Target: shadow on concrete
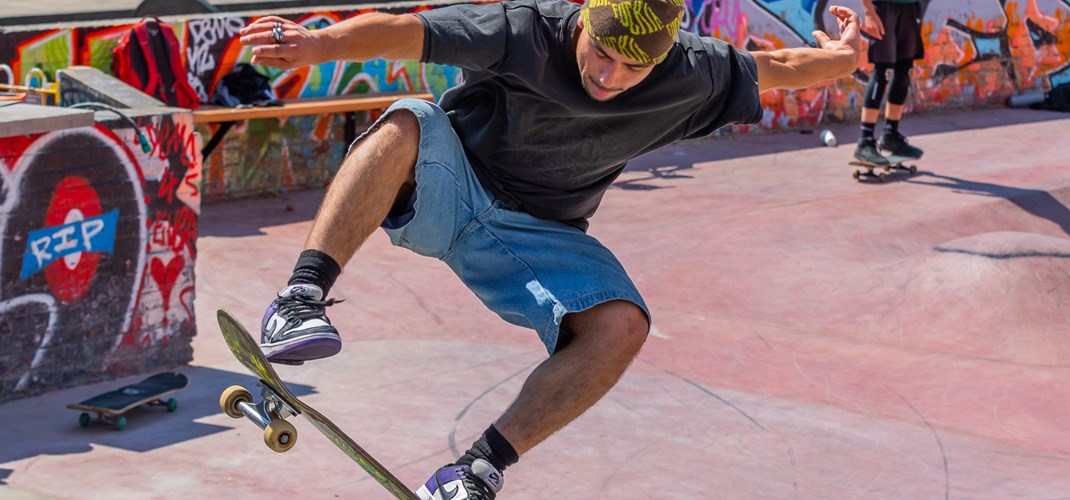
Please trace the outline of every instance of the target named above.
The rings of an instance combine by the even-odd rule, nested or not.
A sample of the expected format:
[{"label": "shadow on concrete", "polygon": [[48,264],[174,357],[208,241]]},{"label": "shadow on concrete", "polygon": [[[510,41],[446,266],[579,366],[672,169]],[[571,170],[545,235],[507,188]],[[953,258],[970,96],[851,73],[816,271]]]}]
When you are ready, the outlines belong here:
[{"label": "shadow on concrete", "polygon": [[649,175],[645,177],[637,178],[632,178],[615,182],[611,187],[613,188],[630,190],[643,191],[666,188],[671,186],[661,186],[644,184],[645,181],[667,179],[692,179],[693,176],[679,173],[679,172],[694,169],[693,163],[682,162],[681,164],[664,166],[653,166],[645,170]]},{"label": "shadow on concrete", "polygon": [[[678,171],[693,168],[692,160],[698,158],[702,163],[825,147],[816,131],[825,128],[832,130],[842,148],[849,149],[844,152],[845,157],[849,156],[859,137],[859,126],[855,123],[839,123],[835,124],[816,125],[812,128],[794,131],[745,134],[719,137],[713,140],[705,138],[682,142],[641,156],[629,162],[625,172],[647,171],[660,170]],[[980,129],[1068,119],[1070,114],[1026,109],[984,108],[976,110],[935,113],[916,116],[906,116],[901,127],[906,134],[912,137],[975,129]],[[634,180],[622,181],[634,184]]]},{"label": "shadow on concrete", "polygon": [[199,224],[199,236],[238,237],[260,235],[265,234],[263,228],[286,224],[305,222],[313,219],[325,194],[325,189],[319,188],[282,194],[277,197],[268,197],[211,203],[203,205]]},{"label": "shadow on concrete", "polygon": [[[666,179],[692,179],[685,172],[694,168],[696,160],[704,163],[824,147],[813,130],[803,130],[727,136],[686,141],[645,154],[628,163],[625,172],[646,173],[644,177],[622,179],[613,184],[613,188],[640,191],[666,188],[671,186],[646,184],[646,181]],[[199,236],[239,237],[265,234],[263,228],[284,224],[303,222],[313,219],[326,190],[320,188],[284,193],[270,197],[208,203],[203,207],[199,230]],[[959,111],[910,117],[904,120],[903,130],[913,136],[1067,119],[1068,114],[1024,109],[989,108],[972,111]],[[832,124],[827,126],[837,137],[846,158],[858,137],[858,126],[854,124]],[[893,179],[902,181],[901,176],[892,175]]]},{"label": "shadow on concrete", "polygon": [[[128,425],[124,431],[117,431],[111,425],[93,424],[85,428],[80,427],[78,419],[81,412],[65,409],[67,403],[79,401],[124,385],[124,381],[117,380],[6,403],[0,409],[20,417],[16,419],[4,419],[8,425],[4,445],[0,447],[0,464],[22,460],[42,455],[60,455],[89,452],[94,444],[136,452],[145,452],[229,430],[233,427],[214,425],[196,422],[205,417],[221,414],[218,397],[226,387],[237,384],[246,387],[258,398],[257,379],[247,374],[203,367],[188,367],[177,369],[191,379],[189,388],[173,396],[178,400],[178,408],[173,414],[160,407],[142,407],[126,413]],[[288,387],[298,398],[316,392],[311,386],[288,383]],[[0,485],[4,479],[10,470],[0,469]],[[235,425],[254,426],[251,422],[235,421]]]},{"label": "shadow on concrete", "polygon": [[1049,192],[1041,190],[1023,188],[973,181],[927,172],[919,172],[916,177],[905,180],[905,182],[949,189],[955,193],[997,198],[1002,198],[1014,204],[1026,212],[1039,218],[1046,219],[1059,226],[1064,233],[1070,236],[1070,209]]}]

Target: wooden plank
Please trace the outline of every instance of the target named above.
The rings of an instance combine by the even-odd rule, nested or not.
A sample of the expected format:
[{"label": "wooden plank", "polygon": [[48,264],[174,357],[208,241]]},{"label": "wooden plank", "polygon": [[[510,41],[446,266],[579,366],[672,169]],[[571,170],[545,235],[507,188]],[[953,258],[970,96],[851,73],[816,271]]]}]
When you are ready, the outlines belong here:
[{"label": "wooden plank", "polygon": [[240,121],[252,119],[349,112],[385,109],[398,99],[405,98],[415,98],[433,101],[434,97],[429,93],[412,94],[379,95],[358,97],[333,97],[296,99],[284,101],[284,106],[239,108],[211,107],[203,107],[193,111],[193,123],[214,123]]}]

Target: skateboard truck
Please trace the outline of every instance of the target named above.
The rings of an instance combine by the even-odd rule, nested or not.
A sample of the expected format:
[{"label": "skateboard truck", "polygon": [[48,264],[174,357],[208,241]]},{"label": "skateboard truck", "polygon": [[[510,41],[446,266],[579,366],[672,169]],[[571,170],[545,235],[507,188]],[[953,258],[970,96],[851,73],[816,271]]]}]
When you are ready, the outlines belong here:
[{"label": "skateboard truck", "polygon": [[234,356],[258,380],[261,387],[261,401],[255,404],[252,394],[242,386],[231,386],[221,394],[219,404],[224,413],[236,419],[245,418],[252,421],[264,430],[263,437],[268,447],[277,452],[285,452],[293,447],[297,439],[296,428],[286,419],[300,414],[340,450],[347,455],[396,498],[406,500],[417,500],[417,496],[395,476],[331,421],[291,393],[264,355],[258,343],[227,311],[219,310],[217,316],[223,337]]},{"label": "skateboard truck", "polygon": [[264,440],[266,445],[274,451],[281,453],[291,450],[297,441],[297,432],[295,427],[285,419],[301,414],[283,401],[268,387],[260,382],[262,400],[254,405],[251,393],[243,387],[236,385],[228,387],[220,396],[220,407],[228,416],[238,419],[245,417],[259,426],[264,432]]},{"label": "skateboard truck", "polygon": [[[914,165],[904,165],[905,162],[918,159],[910,157],[891,155],[886,157],[889,163],[881,165],[862,161],[857,159],[849,162],[849,165],[865,168],[865,170],[854,169],[851,176],[856,180],[860,180],[863,178],[876,178],[881,182],[887,181],[889,177],[888,172],[895,170],[902,170],[906,171],[911,175],[915,175],[919,169]],[[874,170],[884,170],[880,172],[874,173]]]}]

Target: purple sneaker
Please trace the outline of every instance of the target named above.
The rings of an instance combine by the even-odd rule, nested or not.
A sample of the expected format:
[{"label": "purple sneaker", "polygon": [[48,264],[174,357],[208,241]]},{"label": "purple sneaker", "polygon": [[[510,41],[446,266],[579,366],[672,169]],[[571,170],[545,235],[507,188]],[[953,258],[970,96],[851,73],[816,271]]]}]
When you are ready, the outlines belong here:
[{"label": "purple sneaker", "polygon": [[421,500],[493,500],[502,487],[504,480],[504,476],[488,462],[481,459],[476,459],[471,466],[463,465],[448,465],[438,469],[435,473],[416,493]]},{"label": "purple sneaker", "polygon": [[305,361],[329,357],[339,352],[341,348],[340,336],[325,314],[325,307],[340,302],[332,299],[324,301],[322,289],[314,285],[306,284],[296,284],[287,287],[280,291],[265,313],[262,324],[261,349],[270,362],[283,364],[300,365]]}]

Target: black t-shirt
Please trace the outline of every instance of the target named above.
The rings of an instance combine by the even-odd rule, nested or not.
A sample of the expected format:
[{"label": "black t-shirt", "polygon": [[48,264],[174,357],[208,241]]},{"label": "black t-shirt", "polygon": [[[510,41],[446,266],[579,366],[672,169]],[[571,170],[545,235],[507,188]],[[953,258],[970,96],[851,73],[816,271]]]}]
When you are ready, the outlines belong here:
[{"label": "black t-shirt", "polygon": [[463,68],[463,82],[445,92],[438,103],[446,110],[479,180],[499,199],[538,218],[566,221],[585,229],[606,191],[631,158],[682,139],[704,136],[729,123],[756,123],[762,116],[754,58],[723,41],[680,31],[675,46],[642,82],[605,103],[592,100],[583,89],[572,42],[580,7],[564,0],[510,0],[486,5],[456,5],[418,13],[425,26],[425,45],[421,61]]}]

